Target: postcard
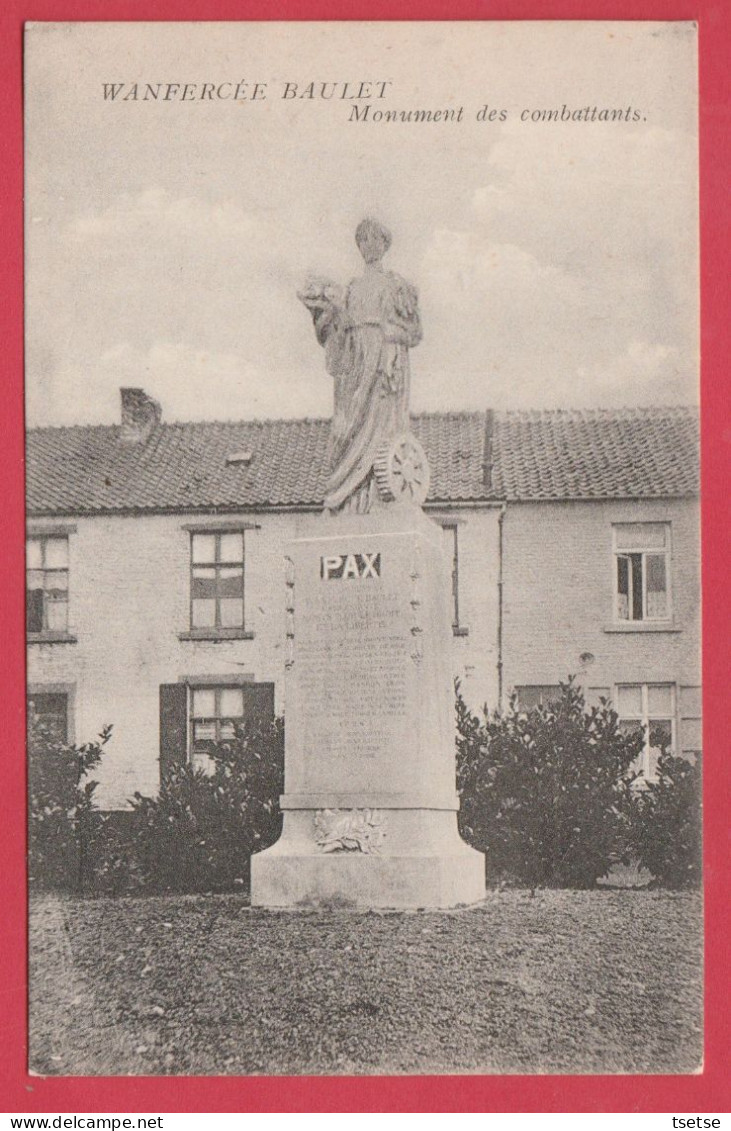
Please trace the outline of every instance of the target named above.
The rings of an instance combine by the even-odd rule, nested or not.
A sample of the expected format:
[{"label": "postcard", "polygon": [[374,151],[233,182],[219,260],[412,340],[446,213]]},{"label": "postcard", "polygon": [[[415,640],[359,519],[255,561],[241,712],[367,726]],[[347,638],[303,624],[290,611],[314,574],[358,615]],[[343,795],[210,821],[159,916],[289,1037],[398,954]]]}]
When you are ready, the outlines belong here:
[{"label": "postcard", "polygon": [[30,1071],[43,1076],[694,1074],[703,1064],[699,471],[697,25],[688,22],[29,23],[25,33],[27,538],[26,573],[29,791]]}]

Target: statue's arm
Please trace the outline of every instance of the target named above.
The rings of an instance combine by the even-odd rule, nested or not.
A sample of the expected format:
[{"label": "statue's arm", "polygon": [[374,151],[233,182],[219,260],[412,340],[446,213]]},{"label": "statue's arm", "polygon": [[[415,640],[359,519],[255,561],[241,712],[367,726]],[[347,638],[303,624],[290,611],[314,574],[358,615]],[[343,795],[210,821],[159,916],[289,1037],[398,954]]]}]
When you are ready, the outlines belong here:
[{"label": "statue's arm", "polygon": [[342,328],[345,316],[343,288],[327,280],[310,280],[298,293],[298,297],[310,312],[312,316],[317,338],[320,345],[324,346],[333,331]]}]

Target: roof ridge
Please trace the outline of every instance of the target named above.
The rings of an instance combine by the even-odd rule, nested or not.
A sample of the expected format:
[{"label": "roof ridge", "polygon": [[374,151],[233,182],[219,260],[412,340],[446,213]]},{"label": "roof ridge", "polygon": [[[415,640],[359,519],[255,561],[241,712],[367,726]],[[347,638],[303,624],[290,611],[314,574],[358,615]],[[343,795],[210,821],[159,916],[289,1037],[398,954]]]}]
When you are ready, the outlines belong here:
[{"label": "roof ridge", "polygon": [[41,432],[64,432],[98,429],[121,429],[121,423],[112,423],[90,422],[88,423],[41,425],[30,426],[25,429],[26,434]]},{"label": "roof ridge", "polygon": [[[699,414],[699,404],[684,403],[679,404],[602,407],[546,408],[480,409],[425,410],[409,413],[413,420],[428,419],[482,418],[491,411],[496,419],[514,418],[581,417],[642,415],[659,417],[664,414]],[[333,417],[304,415],[289,417],[251,417],[220,419],[175,420],[163,421],[156,425],[156,429],[200,427],[204,428],[227,427],[317,424],[329,424]],[[90,422],[88,423],[37,425],[26,428],[27,433],[115,429],[121,428],[119,423]]]},{"label": "roof ridge", "polygon": [[[239,427],[243,425],[271,425],[330,424],[332,416],[314,416],[306,415],[289,417],[250,417],[219,419],[163,420],[155,425],[155,429],[201,427]],[[409,413],[411,419],[438,418],[436,419],[475,418],[483,418],[487,409],[455,409],[453,410],[426,410]],[[39,425],[27,427],[26,431],[35,433],[53,431],[93,429],[120,429],[120,423],[89,422],[64,425]]]},{"label": "roof ridge", "polygon": [[681,404],[604,406],[539,408],[512,408],[494,410],[497,418],[516,417],[544,418],[554,416],[578,417],[583,416],[600,416],[611,417],[645,415],[659,416],[670,413],[688,415],[700,413],[700,405],[693,403],[679,403]]},{"label": "roof ridge", "polygon": [[314,424],[330,422],[331,417],[306,415],[294,417],[250,417],[218,419],[174,420],[160,422],[160,427],[188,427],[192,426],[209,427],[217,426],[234,427],[245,425],[301,424],[306,423]]}]

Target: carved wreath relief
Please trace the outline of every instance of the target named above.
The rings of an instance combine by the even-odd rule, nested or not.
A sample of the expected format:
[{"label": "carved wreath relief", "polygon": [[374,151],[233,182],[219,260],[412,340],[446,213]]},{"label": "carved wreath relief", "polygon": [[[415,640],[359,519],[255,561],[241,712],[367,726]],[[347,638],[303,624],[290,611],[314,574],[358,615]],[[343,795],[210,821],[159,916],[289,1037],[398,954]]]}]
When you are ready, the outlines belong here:
[{"label": "carved wreath relief", "polygon": [[351,852],[360,852],[366,854],[378,854],[385,837],[383,813],[372,809],[362,809],[342,810],[324,809],[316,812],[314,820],[315,828],[315,841],[323,853]]}]

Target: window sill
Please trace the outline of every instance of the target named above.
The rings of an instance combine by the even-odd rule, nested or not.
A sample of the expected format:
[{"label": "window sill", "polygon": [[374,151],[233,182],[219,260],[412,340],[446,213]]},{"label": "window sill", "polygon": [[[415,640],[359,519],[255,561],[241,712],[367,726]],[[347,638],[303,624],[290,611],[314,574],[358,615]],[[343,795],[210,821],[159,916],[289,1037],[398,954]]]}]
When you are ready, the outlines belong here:
[{"label": "window sill", "polygon": [[454,637],[465,637],[469,635],[469,628],[465,626],[453,624],[452,629]]},{"label": "window sill", "polygon": [[640,621],[632,622],[613,623],[605,625],[603,631],[609,633],[652,633],[663,632],[678,633],[683,630],[672,621],[658,622],[646,622]]},{"label": "window sill", "polygon": [[77,637],[70,633],[62,631],[46,631],[38,633],[27,633],[27,641],[29,644],[34,643],[77,643]]},{"label": "window sill", "polygon": [[201,641],[250,640],[255,638],[253,632],[238,628],[213,628],[209,629],[193,629],[178,634],[178,639],[182,641]]}]

